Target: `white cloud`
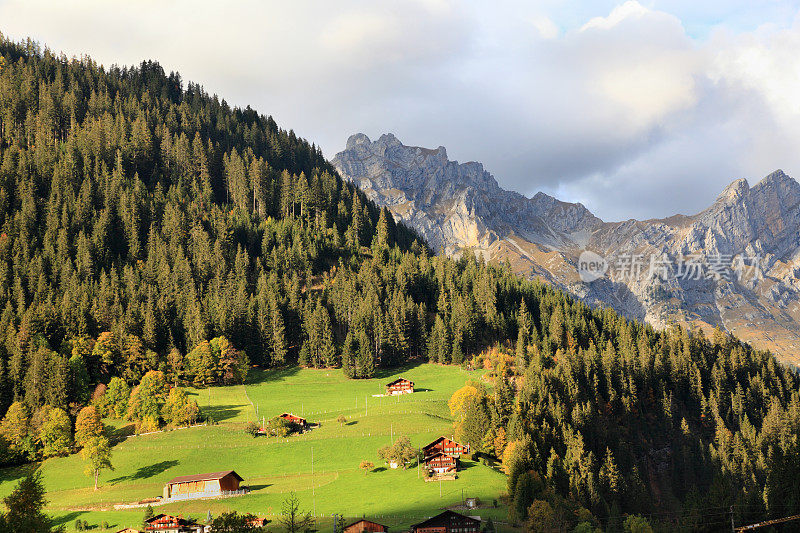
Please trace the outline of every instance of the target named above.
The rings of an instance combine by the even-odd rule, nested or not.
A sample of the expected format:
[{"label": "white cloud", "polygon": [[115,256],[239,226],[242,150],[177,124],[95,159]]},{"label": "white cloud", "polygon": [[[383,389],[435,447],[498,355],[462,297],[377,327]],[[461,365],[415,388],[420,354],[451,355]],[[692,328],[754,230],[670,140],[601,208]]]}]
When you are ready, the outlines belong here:
[{"label": "white cloud", "polygon": [[615,3],[599,0],[567,6],[560,0],[507,0],[495,3],[422,0],[396,3],[350,0],[335,2],[243,0],[235,3],[207,0],[116,2],[80,0],[68,4],[31,0],[0,0],[1,30],[15,38],[32,37],[69,55],[89,53],[102,63],[133,64],[150,57],[238,105],[250,105],[320,145],[329,157],[342,148],[348,135],[359,130],[373,136],[391,130],[406,143],[447,147],[452,158],[482,161],[502,185],[530,195],[541,189],[583,201],[603,218],[648,217],[704,208],[733,178],[748,177],[753,182],[776,167],[800,177],[800,27],[795,0],[736,0],[702,3],[681,0]]},{"label": "white cloud", "polygon": [[534,15],[530,17],[530,22],[533,27],[541,38],[546,39],[554,39],[560,34],[560,30],[556,24],[549,18],[543,15]]},{"label": "white cloud", "polygon": [[580,31],[585,31],[595,29],[608,30],[628,19],[639,19],[650,14],[650,10],[644,7],[635,0],[629,0],[624,3],[614,8],[607,17],[595,17],[590,20],[582,27]]}]

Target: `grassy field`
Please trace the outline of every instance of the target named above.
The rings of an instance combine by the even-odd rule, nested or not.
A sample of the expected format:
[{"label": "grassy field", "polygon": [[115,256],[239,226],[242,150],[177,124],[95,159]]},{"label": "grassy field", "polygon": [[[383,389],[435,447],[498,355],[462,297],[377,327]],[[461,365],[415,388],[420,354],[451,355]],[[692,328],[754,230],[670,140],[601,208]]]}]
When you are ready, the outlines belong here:
[{"label": "grassy field", "polygon": [[[79,455],[50,459],[38,465],[0,471],[0,496],[5,495],[30,468],[40,467],[46,486],[50,512],[71,529],[76,517],[98,526],[104,520],[116,529],[140,525],[144,509],[114,510],[114,505],[160,495],[165,481],[180,475],[235,469],[253,491],[248,495],[218,500],[198,500],[155,507],[156,511],[202,518],[228,509],[268,516],[276,515],[288,493],[296,492],[304,508],[319,517],[318,529],[331,530],[330,514],[339,513],[351,518],[365,516],[395,528],[402,528],[462,501],[462,496],[477,497],[490,505],[505,488],[505,476],[489,467],[465,460],[458,481],[425,483],[418,469],[394,470],[385,468],[376,455],[377,450],[402,434],[410,437],[413,444],[420,447],[440,435],[452,435],[452,425],[446,403],[451,394],[468,379],[481,376],[455,367],[421,365],[369,380],[348,380],[337,370],[292,369],[277,371],[253,370],[246,385],[192,391],[205,414],[209,413],[219,424],[129,437],[114,446],[112,461],[116,470],[102,473],[100,490],[94,492]],[[282,439],[248,436],[241,430],[247,421],[271,417],[288,410],[322,426],[305,434]],[[383,391],[383,384],[401,375],[416,382],[419,393],[397,397],[373,397]],[[502,521],[507,512],[501,505],[469,512]],[[376,463],[376,470],[365,475],[358,464],[365,459]],[[126,430],[119,421],[108,421],[119,435]],[[349,420],[342,426],[335,419],[343,413]]]}]

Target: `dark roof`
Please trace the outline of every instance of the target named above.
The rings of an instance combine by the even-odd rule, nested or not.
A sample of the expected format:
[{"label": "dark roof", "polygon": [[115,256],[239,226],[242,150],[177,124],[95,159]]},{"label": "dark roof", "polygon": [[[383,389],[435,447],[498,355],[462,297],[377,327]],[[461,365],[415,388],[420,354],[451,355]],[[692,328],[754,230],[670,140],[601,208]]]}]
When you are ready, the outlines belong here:
[{"label": "dark roof", "polygon": [[181,517],[172,515],[165,514],[161,513],[163,514],[158,514],[149,519],[145,520],[146,523],[150,524],[154,523],[160,519],[166,517],[172,519],[180,525],[190,525],[195,523],[195,519],[185,519]]},{"label": "dark roof", "polygon": [[308,422],[306,419],[300,416],[289,413],[283,413],[277,417],[283,419],[290,421],[298,422],[300,425],[304,425]]},{"label": "dark roof", "polygon": [[166,484],[182,483],[189,482],[221,479],[231,474],[233,474],[240,481],[244,480],[233,470],[209,473],[175,477]]},{"label": "dark roof", "polygon": [[396,384],[400,382],[407,382],[413,384],[413,382],[407,379],[403,378],[399,378],[387,384],[386,386],[390,386]]},{"label": "dark roof", "polygon": [[445,526],[450,526],[453,520],[468,521],[480,524],[480,520],[449,510],[447,510],[442,513],[417,524],[411,526],[412,531],[418,528]]},{"label": "dark roof", "polygon": [[427,445],[423,447],[423,449],[427,449],[431,447],[444,440],[450,441],[456,445],[466,448],[468,446],[457,442],[457,441],[448,438],[444,436],[441,436],[433,441]]}]

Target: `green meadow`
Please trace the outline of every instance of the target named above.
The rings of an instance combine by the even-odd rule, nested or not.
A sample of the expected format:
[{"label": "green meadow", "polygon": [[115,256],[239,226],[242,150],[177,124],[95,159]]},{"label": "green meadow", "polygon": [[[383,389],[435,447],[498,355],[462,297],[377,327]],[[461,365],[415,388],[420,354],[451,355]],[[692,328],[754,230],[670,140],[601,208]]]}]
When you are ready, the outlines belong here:
[{"label": "green meadow", "polygon": [[[248,512],[273,519],[273,530],[279,528],[274,519],[289,492],[296,492],[304,509],[319,517],[318,530],[332,530],[330,516],[335,513],[351,518],[366,516],[397,530],[460,503],[463,497],[478,497],[488,506],[469,513],[504,521],[506,510],[498,499],[507,484],[503,473],[481,464],[465,460],[457,481],[425,483],[418,468],[388,470],[377,457],[377,450],[402,434],[408,436],[414,445],[423,446],[439,435],[452,435],[452,421],[446,404],[451,394],[469,379],[480,379],[480,372],[468,372],[456,367],[424,364],[368,380],[347,380],[339,370],[289,369],[251,372],[245,385],[192,390],[204,413],[213,417],[217,424],[124,438],[114,446],[112,460],[115,470],[102,473],[99,490],[93,491],[92,482],[83,472],[83,463],[78,455],[49,459],[37,465],[0,470],[0,497],[11,491],[17,480],[32,468],[41,468],[49,502],[48,511],[71,530],[77,518],[98,526],[105,520],[113,530],[141,525],[144,508],[117,510],[114,506],[161,495],[164,483],[175,476],[233,469],[244,478],[251,494],[216,500],[198,500],[153,507],[155,511],[205,519],[209,510],[214,516],[225,510]],[[299,414],[321,427],[283,439],[248,436],[242,429],[248,421],[272,417],[284,412]],[[418,393],[394,397],[373,397],[383,392],[383,384],[401,376],[415,381]],[[131,430],[120,421],[105,421],[119,435]],[[363,459],[375,462],[376,469],[365,474],[358,466]],[[344,426],[335,420],[342,414],[348,419]]]}]

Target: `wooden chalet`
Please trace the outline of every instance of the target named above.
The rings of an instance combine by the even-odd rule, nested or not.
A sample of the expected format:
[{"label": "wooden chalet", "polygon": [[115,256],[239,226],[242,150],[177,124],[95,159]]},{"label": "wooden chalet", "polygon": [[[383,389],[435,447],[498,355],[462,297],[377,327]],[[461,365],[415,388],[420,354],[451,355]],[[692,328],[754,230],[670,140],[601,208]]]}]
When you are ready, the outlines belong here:
[{"label": "wooden chalet", "polygon": [[386,395],[391,395],[408,394],[414,392],[414,382],[403,378],[399,378],[391,382],[386,385]]},{"label": "wooden chalet", "polygon": [[304,428],[308,426],[306,419],[299,416],[294,415],[290,413],[283,413],[278,417],[280,418]]},{"label": "wooden chalet", "polygon": [[470,451],[470,446],[460,444],[443,436],[440,437],[423,448],[423,453],[426,458],[440,452],[457,458],[464,454],[468,454]]},{"label": "wooden chalet", "polygon": [[388,533],[388,527],[372,521],[361,519],[347,526],[343,529],[342,533],[360,533],[364,532],[373,533]]},{"label": "wooden chalet", "polygon": [[205,533],[209,529],[205,525],[196,523],[194,520],[190,520],[177,516],[163,514],[159,514],[145,521],[145,533]]},{"label": "wooden chalet", "polygon": [[222,496],[228,493],[240,490],[239,485],[243,479],[234,470],[176,477],[165,484],[163,496],[165,500],[175,500],[214,497]]},{"label": "wooden chalet", "polygon": [[454,473],[458,470],[459,462],[458,458],[441,452],[438,452],[425,458],[425,466],[432,472],[436,474],[445,474]]},{"label": "wooden chalet", "polygon": [[411,533],[479,533],[481,524],[480,519],[462,515],[453,511],[447,510],[440,514],[420,523],[412,525],[410,529]]}]

